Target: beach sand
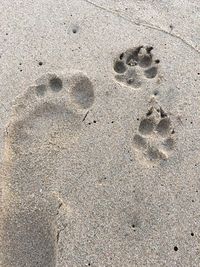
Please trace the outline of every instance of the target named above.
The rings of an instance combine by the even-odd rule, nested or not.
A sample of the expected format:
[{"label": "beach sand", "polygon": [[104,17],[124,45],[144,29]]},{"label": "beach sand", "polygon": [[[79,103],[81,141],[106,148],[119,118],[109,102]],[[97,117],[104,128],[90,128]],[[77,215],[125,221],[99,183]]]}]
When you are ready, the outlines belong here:
[{"label": "beach sand", "polygon": [[200,8],[197,0],[183,1],[156,1],[150,0],[132,1],[78,0],[74,1],[30,0],[2,0],[0,4],[0,26],[1,30],[0,47],[0,156],[1,164],[0,267],[104,267],[108,266],[119,267],[153,267],[165,266],[200,267],[200,182],[199,178],[200,166],[199,146],[200,142],[200,44]]}]

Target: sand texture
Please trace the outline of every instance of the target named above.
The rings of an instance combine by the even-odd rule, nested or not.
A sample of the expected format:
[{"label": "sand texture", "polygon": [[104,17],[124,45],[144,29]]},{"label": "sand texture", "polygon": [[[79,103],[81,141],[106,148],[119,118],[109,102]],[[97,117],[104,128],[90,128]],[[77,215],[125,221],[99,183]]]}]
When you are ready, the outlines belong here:
[{"label": "sand texture", "polygon": [[200,267],[200,262],[200,81],[200,8],[198,0],[182,1],[155,1],[151,0],[131,1],[78,0],[74,1],[30,0],[2,0],[0,4],[0,59],[1,63],[0,82],[0,180],[1,184],[0,219],[0,267],[7,267],[167,267]]}]

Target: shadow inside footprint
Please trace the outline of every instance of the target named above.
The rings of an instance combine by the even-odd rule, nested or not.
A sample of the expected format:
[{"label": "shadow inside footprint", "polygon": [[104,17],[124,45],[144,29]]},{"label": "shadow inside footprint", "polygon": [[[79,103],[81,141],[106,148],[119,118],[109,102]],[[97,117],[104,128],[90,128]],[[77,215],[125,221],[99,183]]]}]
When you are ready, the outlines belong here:
[{"label": "shadow inside footprint", "polygon": [[139,52],[142,47],[141,45],[140,47],[138,47],[134,49],[130,49],[125,52],[125,61],[127,65],[132,66],[136,66],[138,63],[138,56]]},{"label": "shadow inside footprint", "polygon": [[165,148],[165,149],[170,150],[172,150],[173,149],[175,144],[175,140],[171,137],[168,137],[168,138],[164,140],[163,145]]},{"label": "shadow inside footprint", "polygon": [[52,225],[45,214],[39,209],[31,210],[17,207],[15,211],[8,211],[4,218],[3,227],[3,240],[2,244],[3,260],[3,266],[8,266],[23,267],[27,266],[32,267],[56,267],[56,255],[55,238],[53,230]]},{"label": "shadow inside footprint", "polygon": [[93,85],[89,78],[87,76],[83,75],[76,75],[73,77],[73,81],[70,93],[71,98],[74,102],[79,108],[86,109],[90,107],[93,104],[94,100],[94,94]]},{"label": "shadow inside footprint", "polygon": [[146,118],[144,119],[140,122],[139,129],[139,131],[140,133],[145,135],[150,134],[151,134],[154,128],[154,123],[152,119]]},{"label": "shadow inside footprint", "polygon": [[53,90],[51,91],[59,92],[62,88],[63,86],[62,81],[59,77],[55,76],[56,77],[52,77],[49,82],[50,88]]},{"label": "shadow inside footprint", "polygon": [[157,67],[155,66],[153,66],[144,71],[145,77],[151,79],[156,77],[157,73]]},{"label": "shadow inside footprint", "polygon": [[167,159],[167,156],[160,150],[155,146],[151,145],[151,147],[150,145],[147,151],[147,154],[149,158],[150,161],[158,160],[159,159],[163,159],[163,160]]},{"label": "shadow inside footprint", "polygon": [[143,68],[146,68],[150,66],[152,62],[152,54],[150,52],[151,50],[147,52],[147,50],[143,48],[141,48],[139,52],[138,57],[139,66]]},{"label": "shadow inside footprint", "polygon": [[135,135],[133,140],[136,147],[140,149],[141,148],[142,148],[146,149],[147,147],[147,142],[145,138],[138,134]]},{"label": "shadow inside footprint", "polygon": [[138,74],[137,74],[135,69],[131,69],[127,70],[125,74],[120,75],[116,75],[115,78],[119,81],[131,86],[135,88],[139,88],[141,86],[141,82],[139,78]]},{"label": "shadow inside footprint", "polygon": [[161,135],[163,136],[167,135],[170,131],[171,122],[169,118],[167,117],[162,119],[161,119],[156,128],[157,132]]},{"label": "shadow inside footprint", "polygon": [[44,95],[46,91],[47,90],[46,85],[42,84],[37,86],[36,87],[36,94],[39,96],[44,96]]},{"label": "shadow inside footprint", "polygon": [[119,60],[117,60],[114,64],[114,68],[115,72],[120,73],[124,73],[126,70],[127,69],[123,61]]}]

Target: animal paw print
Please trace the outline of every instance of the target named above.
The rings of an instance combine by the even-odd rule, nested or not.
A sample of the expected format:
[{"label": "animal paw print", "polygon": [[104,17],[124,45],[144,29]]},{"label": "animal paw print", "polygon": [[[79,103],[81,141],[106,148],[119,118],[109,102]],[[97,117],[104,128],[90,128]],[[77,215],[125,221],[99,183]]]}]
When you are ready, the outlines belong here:
[{"label": "animal paw print", "polygon": [[161,107],[157,108],[151,107],[144,118],[140,122],[138,130],[138,133],[134,135],[133,141],[135,149],[147,159],[151,161],[161,160],[165,160],[169,158],[170,153],[173,149],[175,144],[174,134],[174,130],[172,126],[172,123],[169,117],[163,110]]},{"label": "animal paw print", "polygon": [[144,80],[144,78],[151,79],[156,77],[157,76],[159,60],[154,60],[154,58],[151,52],[153,48],[153,47],[148,46],[144,47],[145,46],[141,46],[131,49],[129,49],[123,53],[121,53],[117,59],[115,59],[113,68],[116,73],[115,77],[117,81],[125,84],[135,88],[139,88]]}]

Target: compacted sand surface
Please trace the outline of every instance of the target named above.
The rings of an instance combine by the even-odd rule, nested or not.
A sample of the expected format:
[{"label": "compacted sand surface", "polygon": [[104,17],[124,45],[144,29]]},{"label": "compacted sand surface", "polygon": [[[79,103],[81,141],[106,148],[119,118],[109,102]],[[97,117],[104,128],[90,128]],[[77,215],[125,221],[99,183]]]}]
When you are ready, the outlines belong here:
[{"label": "compacted sand surface", "polygon": [[199,153],[200,141],[200,48],[199,44],[200,28],[200,10],[198,1],[155,1],[151,0],[131,1],[78,0],[74,1],[30,0],[2,0],[0,4],[0,26],[1,30],[0,47],[0,158],[1,164],[0,267],[80,267],[87,266],[102,267],[106,266],[121,267],[160,267],[196,267],[200,266],[200,157]]}]

